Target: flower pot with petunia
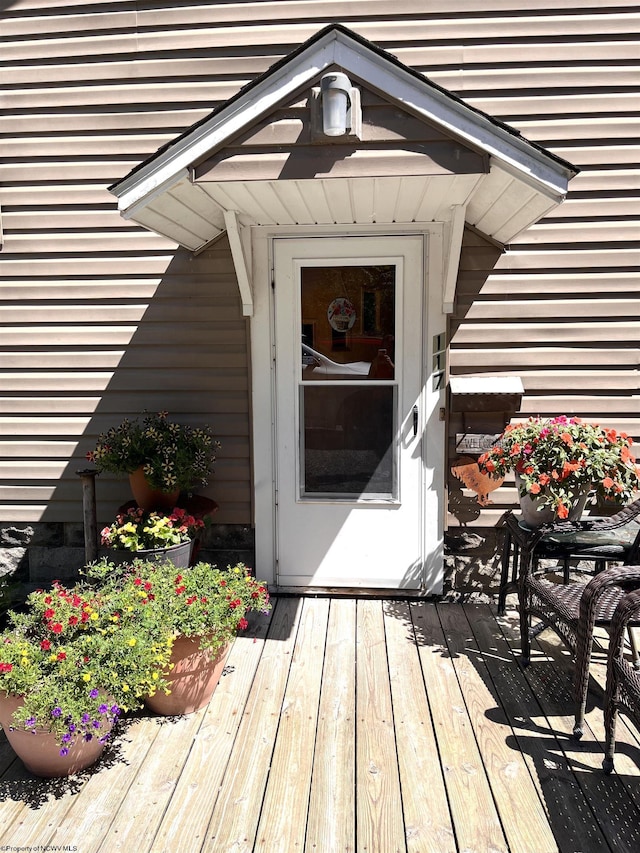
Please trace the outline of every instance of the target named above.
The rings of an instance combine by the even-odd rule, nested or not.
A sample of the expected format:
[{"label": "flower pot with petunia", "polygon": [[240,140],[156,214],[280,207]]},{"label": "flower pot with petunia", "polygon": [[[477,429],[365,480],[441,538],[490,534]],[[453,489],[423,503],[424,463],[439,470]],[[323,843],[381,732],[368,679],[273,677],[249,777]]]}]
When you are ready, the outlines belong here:
[{"label": "flower pot with petunia", "polygon": [[247,614],[252,611],[266,612],[269,608],[269,596],[266,584],[254,578],[250,570],[241,563],[223,570],[203,562],[181,571],[165,561],[136,560],[130,565],[114,566],[105,559],[87,568],[89,576],[106,589],[118,590],[140,617],[156,625],[170,639],[171,659],[162,673],[162,681],[144,700],[148,708],[160,714],[184,714],[193,712],[209,702],[223,669],[228,651],[236,635],[248,626]]},{"label": "flower pot with petunia", "polygon": [[618,504],[628,503],[640,488],[639,470],[632,449],[633,439],[624,433],[573,417],[561,416],[553,418],[534,418],[507,426],[494,447],[479,457],[478,464],[481,471],[495,477],[503,477],[509,472],[514,472],[525,522],[530,526],[538,526],[542,523],[579,517],[589,493],[600,499]]},{"label": "flower pot with petunia", "polygon": [[114,427],[99,436],[96,447],[86,455],[98,471],[128,475],[133,496],[140,508],[147,510],[169,510],[177,504],[180,492],[200,486],[206,486],[215,461],[219,443],[214,437],[209,426],[195,427],[170,420],[166,411],[130,420],[125,418],[118,427]]},{"label": "flower pot with petunia", "polygon": [[166,634],[157,626],[127,608],[127,603],[116,589],[106,594],[99,588],[82,583],[69,588],[55,582],[52,588],[31,593],[23,610],[8,614],[9,627],[0,635],[0,722],[11,746],[32,773],[43,777],[61,776],[79,772],[97,761],[113,732],[122,711],[141,706],[143,696],[157,685],[163,686],[162,672],[169,660],[170,650]]},{"label": "flower pot with petunia", "polygon": [[113,523],[101,530],[101,555],[116,563],[130,562],[134,558],[145,560],[166,559],[178,567],[189,567],[194,543],[206,526],[205,521],[195,517],[182,508],[176,507],[168,514],[156,511],[150,512],[137,507],[131,507],[117,515]]}]

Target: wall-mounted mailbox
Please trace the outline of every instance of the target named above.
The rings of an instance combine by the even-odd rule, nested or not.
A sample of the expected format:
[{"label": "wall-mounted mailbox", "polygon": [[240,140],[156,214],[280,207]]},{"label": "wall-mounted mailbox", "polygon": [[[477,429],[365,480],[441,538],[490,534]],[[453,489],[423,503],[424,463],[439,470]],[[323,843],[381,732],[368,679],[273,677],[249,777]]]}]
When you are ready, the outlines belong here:
[{"label": "wall-mounted mailbox", "polygon": [[467,411],[481,412],[486,411],[517,411],[524,391],[523,385],[520,377],[470,376],[452,376],[449,381],[452,411],[462,412]]}]

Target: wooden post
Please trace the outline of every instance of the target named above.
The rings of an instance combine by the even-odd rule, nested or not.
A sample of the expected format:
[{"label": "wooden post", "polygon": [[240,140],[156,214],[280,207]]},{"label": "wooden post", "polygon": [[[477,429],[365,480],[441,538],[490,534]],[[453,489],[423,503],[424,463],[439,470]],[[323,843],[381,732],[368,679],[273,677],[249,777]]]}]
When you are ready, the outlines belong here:
[{"label": "wooden post", "polygon": [[83,511],[85,554],[85,558],[86,564],[97,559],[98,552],[97,535],[97,518],[96,501],[95,478],[98,472],[92,469],[87,469],[75,472],[80,476],[82,482],[83,498]]}]

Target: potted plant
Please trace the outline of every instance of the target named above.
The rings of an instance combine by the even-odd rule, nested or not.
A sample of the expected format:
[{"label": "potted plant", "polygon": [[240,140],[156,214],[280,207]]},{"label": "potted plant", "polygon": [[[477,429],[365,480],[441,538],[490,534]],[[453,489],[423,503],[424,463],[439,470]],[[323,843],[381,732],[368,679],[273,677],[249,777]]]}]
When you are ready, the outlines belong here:
[{"label": "potted plant", "polygon": [[50,590],[40,590],[29,594],[24,611],[8,613],[9,626],[0,636],[0,722],[10,743],[27,768],[37,775],[51,777],[78,772],[97,760],[121,711],[141,706],[143,696],[166,685],[162,673],[170,658],[170,643],[162,627],[131,606],[123,591],[113,588],[106,594],[101,588],[80,584],[68,588],[56,582]]},{"label": "potted plant", "polygon": [[245,565],[241,563],[223,570],[203,561],[183,571],[164,561],[134,560],[133,564],[117,566],[104,559],[86,568],[87,576],[108,590],[114,590],[131,602],[130,606],[156,625],[164,633],[171,648],[171,664],[163,673],[163,684],[168,683],[169,689],[159,689],[146,699],[147,706],[161,714],[191,713],[208,702],[221,674],[228,649],[233,638],[248,625],[246,617],[249,611],[269,611],[269,596],[266,584],[254,578]]},{"label": "potted plant", "polygon": [[631,448],[634,441],[627,435],[574,417],[559,416],[554,418],[531,418],[526,421],[508,425],[494,447],[480,456],[478,462],[480,470],[495,477],[500,477],[511,471],[515,472],[525,522],[533,526],[558,518],[565,519],[579,516],[590,491],[595,491],[598,497],[618,503],[627,503],[640,487],[640,477]]},{"label": "potted plant", "polygon": [[139,506],[145,509],[166,509],[174,506],[181,490],[190,490],[197,485],[206,486],[214,464],[219,444],[214,438],[210,427],[194,427],[170,421],[167,412],[160,412],[132,420],[124,419],[121,424],[100,435],[94,449],[87,454],[88,460],[95,464],[98,471],[129,475],[132,491]]},{"label": "potted plant", "polygon": [[137,507],[131,507],[117,515],[115,521],[101,530],[101,543],[104,555],[114,562],[126,562],[131,560],[134,555],[142,559],[151,559],[163,556],[170,560],[175,566],[187,567],[190,562],[193,541],[205,527],[205,522],[192,516],[184,509],[175,507],[170,514],[154,511],[150,512]]}]

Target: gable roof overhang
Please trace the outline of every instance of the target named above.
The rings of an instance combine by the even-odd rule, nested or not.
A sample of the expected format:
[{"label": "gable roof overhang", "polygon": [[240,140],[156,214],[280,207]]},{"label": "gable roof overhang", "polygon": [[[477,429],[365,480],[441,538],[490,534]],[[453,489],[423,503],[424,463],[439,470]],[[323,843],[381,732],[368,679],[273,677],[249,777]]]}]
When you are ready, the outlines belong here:
[{"label": "gable roof overhang", "polygon": [[[567,162],[523,138],[517,131],[472,107],[341,25],[334,24],[324,29],[206,117],[109,188],[116,197],[121,215],[196,252],[227,230],[241,289],[245,313],[251,314],[251,293],[245,243],[240,237],[244,224],[345,224],[440,221],[448,224],[450,253],[461,243],[461,228],[465,223],[504,245],[559,204],[567,194],[568,182],[579,171]],[[362,82],[402,110],[440,130],[464,148],[483,154],[487,168],[464,174],[421,174],[406,156],[400,167],[389,170],[385,162],[353,174],[340,173],[287,178],[277,164],[263,175],[227,169],[221,179],[207,164],[243,132],[285,103],[309,90],[325,71],[337,68]],[[457,257],[448,270],[449,291],[457,269]],[[353,200],[346,211],[339,199],[340,194]],[[381,199],[401,199],[403,203],[381,204]],[[332,207],[331,199],[342,210],[338,215]]]}]

